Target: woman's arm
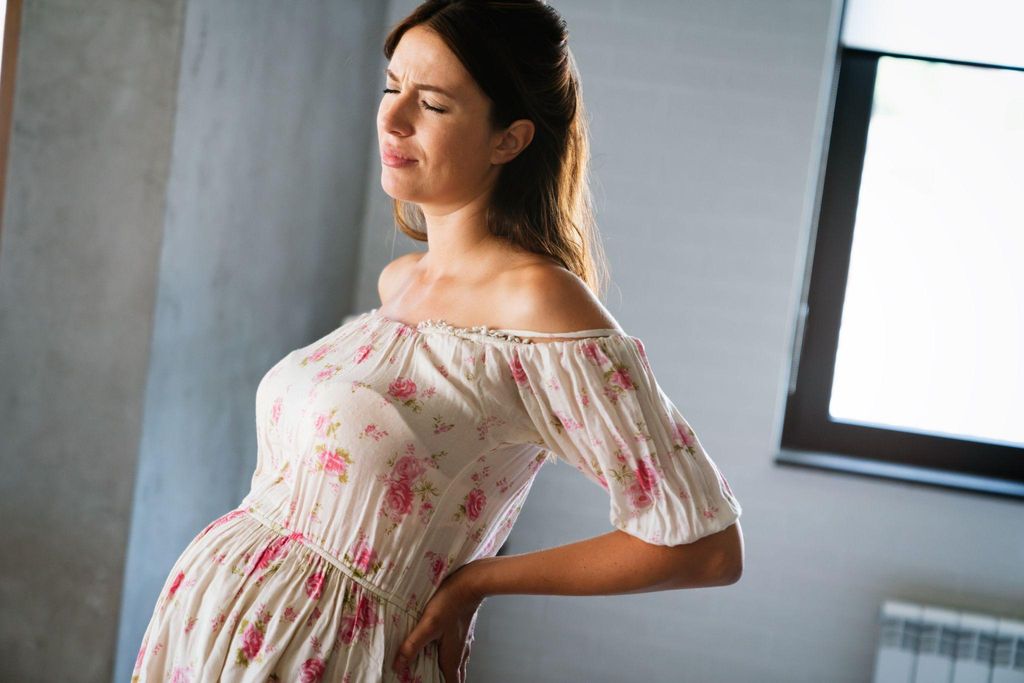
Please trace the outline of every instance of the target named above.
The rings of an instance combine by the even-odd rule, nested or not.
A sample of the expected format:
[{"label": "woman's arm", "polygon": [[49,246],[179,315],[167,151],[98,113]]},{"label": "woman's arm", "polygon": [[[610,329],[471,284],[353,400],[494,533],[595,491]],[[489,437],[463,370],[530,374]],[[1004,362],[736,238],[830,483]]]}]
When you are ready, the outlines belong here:
[{"label": "woman's arm", "polygon": [[476,560],[459,569],[452,577],[463,582],[466,590],[481,598],[501,594],[608,595],[730,585],[738,581],[742,573],[743,543],[739,521],[721,531],[685,545],[663,546],[651,544],[618,530],[580,541],[538,551],[508,556],[495,556]]},{"label": "woman's arm", "polygon": [[688,544],[665,546],[651,544],[618,530],[588,539],[544,550],[516,555],[481,558],[464,565],[446,577],[428,602],[420,619],[399,648],[391,667],[397,674],[407,670],[408,664],[428,642],[439,637],[458,644],[460,653],[471,636],[478,608],[488,596],[502,594],[605,595],[727,585],[738,581],[741,575],[743,548],[741,529],[737,520],[732,526]]}]

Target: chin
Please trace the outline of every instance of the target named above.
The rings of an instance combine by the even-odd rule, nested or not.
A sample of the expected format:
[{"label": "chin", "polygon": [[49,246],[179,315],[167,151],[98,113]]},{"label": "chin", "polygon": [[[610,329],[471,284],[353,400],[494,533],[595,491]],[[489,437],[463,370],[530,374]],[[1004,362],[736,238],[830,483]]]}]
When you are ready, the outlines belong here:
[{"label": "chin", "polygon": [[408,201],[410,192],[407,184],[397,180],[389,174],[388,169],[386,168],[382,171],[381,178],[381,186],[384,192],[393,198]]},{"label": "chin", "polygon": [[401,184],[390,183],[382,179],[381,185],[384,192],[393,199],[413,203],[418,203],[422,200],[417,193],[413,192],[407,187],[405,187]]}]

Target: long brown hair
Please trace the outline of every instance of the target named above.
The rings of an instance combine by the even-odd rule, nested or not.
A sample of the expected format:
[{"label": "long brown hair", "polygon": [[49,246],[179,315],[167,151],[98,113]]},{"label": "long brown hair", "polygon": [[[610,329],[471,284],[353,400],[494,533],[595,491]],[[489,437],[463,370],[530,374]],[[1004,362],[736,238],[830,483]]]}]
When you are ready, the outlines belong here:
[{"label": "long brown hair", "polygon": [[[384,41],[384,56],[390,60],[404,32],[418,24],[433,30],[442,38],[491,101],[489,125],[495,130],[508,126],[516,119],[527,118],[534,122],[535,132],[530,144],[501,169],[487,210],[487,226],[491,233],[533,253],[549,256],[582,279],[598,296],[602,296],[609,271],[596,226],[588,176],[590,156],[588,125],[577,66],[568,44],[568,31],[564,19],[550,6],[539,0],[427,0],[392,28]],[[427,241],[423,214],[417,205],[394,199],[393,214],[398,229],[417,241]]]}]

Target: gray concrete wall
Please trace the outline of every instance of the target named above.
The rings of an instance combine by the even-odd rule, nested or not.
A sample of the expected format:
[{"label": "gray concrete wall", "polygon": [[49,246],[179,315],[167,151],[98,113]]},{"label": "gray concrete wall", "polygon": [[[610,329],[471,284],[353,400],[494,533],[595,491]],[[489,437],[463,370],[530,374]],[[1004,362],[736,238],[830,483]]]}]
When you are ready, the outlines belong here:
[{"label": "gray concrete wall", "polygon": [[[560,681],[859,682],[871,679],[879,602],[890,596],[1002,613],[1024,593],[1020,571],[1022,511],[1020,504],[966,493],[775,465],[791,345],[809,238],[841,0],[643,0],[563,0],[552,3],[567,19],[592,121],[595,191],[614,282],[606,303],[625,328],[644,340],[660,382],[693,424],[743,504],[747,565],[740,583],[726,588],[610,597],[494,596],[484,604],[469,669],[469,681]],[[570,468],[548,465],[542,471],[505,550],[519,554],[608,531],[605,494]],[[421,248],[391,229],[388,201],[379,185],[379,161],[372,156],[357,308],[377,305],[376,276],[390,257]],[[417,3],[391,0],[388,19],[397,20]]]},{"label": "gray concrete wall", "polygon": [[235,505],[246,492],[255,462],[254,395],[259,378],[285,352],[332,329],[349,310],[361,231],[367,149],[377,97],[367,66],[378,53],[384,6],[374,2],[309,2],[297,7],[264,2],[150,2],[102,0],[85,5],[36,0],[24,4],[0,263],[0,463],[2,467],[0,581],[0,680],[127,681],[143,632],[167,572],[184,546],[210,519]]},{"label": "gray concrete wall", "polygon": [[42,0],[28,0],[23,4],[0,260],[0,548],[0,681],[107,681],[111,673],[136,462],[143,417],[143,396],[149,366],[156,270],[159,260],[174,114],[182,1],[96,0],[87,4]]},{"label": "gray concrete wall", "polygon": [[115,680],[127,680],[159,592],[172,565],[187,543],[212,519],[236,506],[248,490],[256,455],[254,404],[256,387],[263,374],[285,353],[337,327],[350,305],[358,252],[369,129],[373,130],[376,96],[370,70],[379,51],[382,5],[371,1],[288,3],[210,0],[189,0],[185,14],[173,149],[144,416],[130,538]]}]

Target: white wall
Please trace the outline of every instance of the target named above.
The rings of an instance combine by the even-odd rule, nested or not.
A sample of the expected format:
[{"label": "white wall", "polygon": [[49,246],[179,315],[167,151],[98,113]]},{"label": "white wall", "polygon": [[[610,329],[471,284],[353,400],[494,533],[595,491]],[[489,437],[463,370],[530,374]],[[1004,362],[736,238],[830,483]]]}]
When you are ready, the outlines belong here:
[{"label": "white wall", "polygon": [[[494,596],[484,603],[468,674],[471,682],[538,681],[854,682],[871,679],[879,603],[891,596],[983,610],[1021,609],[1024,515],[1019,504],[972,494],[773,464],[779,438],[798,297],[809,242],[842,0],[643,0],[558,0],[552,3],[567,19],[591,116],[599,218],[614,272],[607,303],[626,330],[644,339],[660,383],[692,423],[744,505],[746,568],[740,583],[725,588],[609,597]],[[505,550],[514,554],[608,532],[604,493],[567,467],[545,466]],[[381,190],[375,147],[367,158],[369,186],[356,311],[377,305],[376,279],[381,267],[395,255],[420,248],[392,228],[388,199]],[[417,3],[391,0],[388,20],[398,20]]]}]

